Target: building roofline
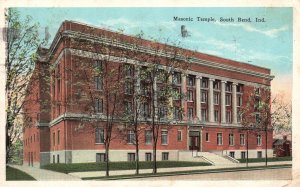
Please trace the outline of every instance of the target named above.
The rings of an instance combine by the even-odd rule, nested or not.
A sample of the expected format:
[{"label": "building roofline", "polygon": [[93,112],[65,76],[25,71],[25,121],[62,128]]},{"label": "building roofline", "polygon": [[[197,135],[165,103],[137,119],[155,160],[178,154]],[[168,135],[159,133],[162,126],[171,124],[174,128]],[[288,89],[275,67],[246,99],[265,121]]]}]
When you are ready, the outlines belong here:
[{"label": "building roofline", "polygon": [[[242,65],[241,69],[244,69],[252,71],[256,71],[263,74],[270,75],[271,79],[271,80],[275,77],[271,75],[271,69],[269,68],[259,66],[251,64],[244,62],[234,60],[217,56],[200,52],[196,51],[192,51],[191,49],[186,49],[184,48],[161,43],[149,40],[138,38],[134,36],[122,33],[108,29],[76,21],[66,20],[62,22],[50,46],[48,55],[51,55],[62,36],[62,32],[64,31],[71,30],[72,32],[72,29],[67,29],[66,26],[67,23],[74,24],[81,26],[89,27],[93,29],[97,29],[97,31],[101,31],[106,32],[110,34],[117,34],[117,36],[121,37],[123,36],[140,40],[140,41],[149,43],[153,45],[163,46],[165,47],[176,48],[181,50],[185,53],[190,53],[195,54],[197,55],[186,55],[189,56],[194,56],[192,57],[197,58],[200,60],[205,60],[220,64],[236,67],[240,64]],[[145,44],[141,46],[148,47]],[[202,56],[204,58],[202,58],[198,56]]]},{"label": "building roofline", "polygon": [[[79,24],[85,26],[92,27],[97,29],[106,31],[119,34],[120,35],[128,36],[129,37],[136,38],[136,36],[128,34],[123,33],[109,29],[93,25],[77,21],[69,20],[64,20],[73,23]],[[197,51],[194,51],[197,53],[209,56],[214,57],[221,59],[228,60],[233,62],[240,63],[251,66],[267,70],[272,70],[269,68],[260,66],[251,64],[244,62],[235,60],[228,58],[221,57],[217,55],[214,55],[201,52]],[[139,39],[142,40],[148,41],[150,42],[157,43],[168,46],[173,47],[175,47],[184,50],[192,52],[194,52],[193,50],[180,47],[169,45],[171,44],[165,44],[145,39]]]}]

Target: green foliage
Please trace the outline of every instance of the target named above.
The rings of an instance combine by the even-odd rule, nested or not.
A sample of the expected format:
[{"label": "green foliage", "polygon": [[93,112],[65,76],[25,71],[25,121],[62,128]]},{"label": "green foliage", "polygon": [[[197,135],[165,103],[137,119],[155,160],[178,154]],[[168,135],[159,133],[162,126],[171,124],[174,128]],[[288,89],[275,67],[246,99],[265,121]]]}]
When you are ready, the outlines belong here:
[{"label": "green foliage", "polygon": [[17,164],[22,164],[23,158],[23,145],[21,140],[19,138],[17,141],[12,144],[11,158],[10,163]]},{"label": "green foliage", "polygon": [[[101,163],[92,163],[60,164],[51,164],[43,166],[42,168],[45,169],[51,170],[64,173],[76,172],[97,171],[105,171],[106,167],[105,163]],[[164,168],[181,167],[202,166],[207,166],[212,164],[201,162],[194,162],[172,161],[158,161],[157,164],[158,168]],[[136,168],[135,162],[110,162],[109,165],[110,170],[132,170],[136,169],[135,166]],[[140,169],[150,169],[154,166],[152,166],[153,162],[140,162]]]},{"label": "green foliage", "polygon": [[7,42],[7,52],[5,64],[6,76],[6,83],[5,87],[7,104],[6,109],[7,114],[6,119],[6,151],[7,153],[6,162],[9,162],[12,156],[12,145],[20,136],[22,132],[23,122],[21,114],[25,96],[29,94],[27,88],[27,84],[31,78],[32,73],[34,69],[35,63],[38,56],[36,53],[37,49],[41,43],[38,32],[39,25],[32,22],[32,18],[29,16],[22,18],[16,8],[9,8],[5,17],[7,26],[5,34],[5,38]]},{"label": "green foliage", "polygon": [[19,181],[30,180],[36,180],[33,177],[24,172],[14,168],[7,166],[6,167],[6,180],[9,181],[14,181],[21,180]]}]

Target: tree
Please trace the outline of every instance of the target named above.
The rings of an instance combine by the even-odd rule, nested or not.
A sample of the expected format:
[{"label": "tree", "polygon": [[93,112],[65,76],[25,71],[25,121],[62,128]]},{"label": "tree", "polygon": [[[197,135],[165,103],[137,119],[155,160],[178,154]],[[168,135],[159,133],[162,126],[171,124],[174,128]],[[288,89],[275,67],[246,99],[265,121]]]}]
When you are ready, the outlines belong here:
[{"label": "tree", "polygon": [[[181,48],[176,47],[176,43],[171,47],[165,44],[163,47],[158,45],[154,47],[154,54],[149,57],[144,61],[148,63],[144,70],[145,80],[150,91],[148,95],[150,103],[150,119],[147,123],[152,133],[153,165],[153,173],[157,173],[157,144],[159,136],[159,132],[161,131],[162,127],[166,128],[173,127],[169,125],[180,119],[173,118],[174,109],[172,100],[174,97],[178,97],[178,93],[174,92],[173,87],[173,83],[172,79],[175,72],[178,71],[184,75],[189,66],[189,58],[184,56]],[[170,56],[168,58],[164,58],[160,56],[162,50]],[[181,114],[183,115],[183,111]]]},{"label": "tree", "polygon": [[31,17],[22,18],[17,10],[13,8],[7,10],[5,19],[7,27],[5,34],[5,38],[7,43],[6,48],[6,59],[5,63],[6,75],[6,82],[5,86],[6,96],[6,125],[5,129],[6,133],[6,164],[12,159],[12,145],[20,136],[23,127],[21,118],[22,112],[22,108],[25,103],[24,97],[28,95],[30,90],[27,89],[27,84],[31,77],[37,57],[36,51],[42,42],[39,38],[38,30],[39,26],[37,23],[33,23]]},{"label": "tree", "polygon": [[[121,139],[122,137],[121,131],[125,131],[122,125],[124,121],[128,124],[129,120],[124,118],[123,114],[126,109],[125,102],[126,101],[130,100],[135,86],[133,84],[136,79],[132,78],[133,72],[134,69],[129,69],[129,64],[128,59],[132,59],[136,56],[136,52],[133,50],[124,50],[121,48],[114,46],[114,42],[119,42],[121,33],[113,33],[110,37],[111,43],[102,42],[102,41],[93,42],[85,39],[82,35],[87,34],[97,35],[97,29],[90,27],[86,27],[75,35],[71,40],[71,44],[77,48],[88,51],[90,54],[82,58],[73,58],[74,64],[77,67],[72,70],[67,70],[75,77],[72,83],[74,90],[78,90],[78,98],[68,101],[69,105],[80,106],[84,109],[85,113],[89,115],[85,117],[84,123],[89,124],[86,126],[91,126],[90,133],[97,133],[94,129],[102,127],[104,136],[103,141],[105,150],[106,176],[109,176],[109,154],[111,141],[115,139]],[[115,58],[123,59],[120,62],[115,60]],[[125,74],[129,71],[129,74]]]},{"label": "tree", "polygon": [[[276,131],[281,131],[284,129],[290,129],[291,121],[291,109],[288,104],[284,104],[278,97],[271,98],[271,93],[270,89],[266,88],[257,88],[252,91],[248,93],[248,99],[245,105],[240,108],[240,110],[242,129],[247,131],[247,146],[248,144],[248,138],[249,132],[257,134],[258,133],[265,132],[265,164],[267,167],[268,157],[267,151],[268,141],[268,134],[272,133],[274,129]],[[247,165],[248,163],[248,153],[247,155]],[[247,153],[248,151],[248,145],[247,147]]]},{"label": "tree", "polygon": [[276,134],[278,134],[291,135],[292,131],[292,104],[289,102],[283,101],[285,100],[282,95],[277,95],[273,98],[271,108],[272,114],[272,121],[275,133]]},{"label": "tree", "polygon": [[140,83],[143,78],[143,74],[138,66],[130,65],[128,64],[124,66],[125,84],[126,93],[124,94],[129,94],[124,102],[124,115],[122,116],[122,120],[125,128],[122,129],[121,133],[126,141],[135,145],[135,151],[136,159],[135,157],[136,167],[136,174],[139,175],[139,151],[140,139],[143,132],[145,128],[141,123],[143,119],[147,118],[149,113],[145,107],[147,102],[147,97],[145,97],[144,92],[141,92],[141,88]]}]

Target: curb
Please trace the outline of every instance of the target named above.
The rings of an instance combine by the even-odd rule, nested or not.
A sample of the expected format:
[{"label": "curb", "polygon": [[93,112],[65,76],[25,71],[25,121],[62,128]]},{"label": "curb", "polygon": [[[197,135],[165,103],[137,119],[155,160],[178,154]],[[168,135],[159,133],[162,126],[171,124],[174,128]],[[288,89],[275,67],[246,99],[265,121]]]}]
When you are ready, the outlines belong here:
[{"label": "curb", "polygon": [[148,178],[157,177],[168,176],[187,175],[200,174],[217,173],[230,172],[247,171],[256,170],[275,169],[290,168],[293,166],[290,164],[286,164],[288,165],[282,165],[268,166],[267,168],[264,166],[257,166],[249,167],[231,168],[225,169],[227,168],[221,169],[204,170],[196,171],[198,170],[185,171],[181,172],[165,173],[153,174],[149,173],[149,176],[134,176],[136,175],[128,176],[123,176],[125,177],[119,176],[114,176],[110,178],[104,178],[106,177],[100,178],[94,177],[85,177],[80,179],[85,180],[116,180],[129,179]]}]

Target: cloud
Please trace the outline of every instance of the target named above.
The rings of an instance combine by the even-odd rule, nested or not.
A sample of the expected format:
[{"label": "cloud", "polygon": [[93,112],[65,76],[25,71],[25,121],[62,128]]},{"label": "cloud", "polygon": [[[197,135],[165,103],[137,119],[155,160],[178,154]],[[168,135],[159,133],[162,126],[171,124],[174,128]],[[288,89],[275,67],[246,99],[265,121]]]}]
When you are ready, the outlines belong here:
[{"label": "cloud", "polygon": [[103,26],[109,28],[111,27],[116,28],[125,28],[123,27],[130,28],[134,28],[139,26],[139,23],[135,22],[125,18],[118,18],[116,19],[111,19],[103,21],[100,22],[100,26]]},{"label": "cloud", "polygon": [[288,27],[289,26],[285,25],[279,28],[275,28],[267,30],[261,30],[256,28],[249,24],[243,23],[238,24],[234,23],[221,23],[217,21],[215,24],[220,26],[227,27],[239,27],[245,30],[246,31],[250,32],[254,32],[262,34],[269,37],[273,38],[277,37],[279,33],[284,31],[288,30]]}]

